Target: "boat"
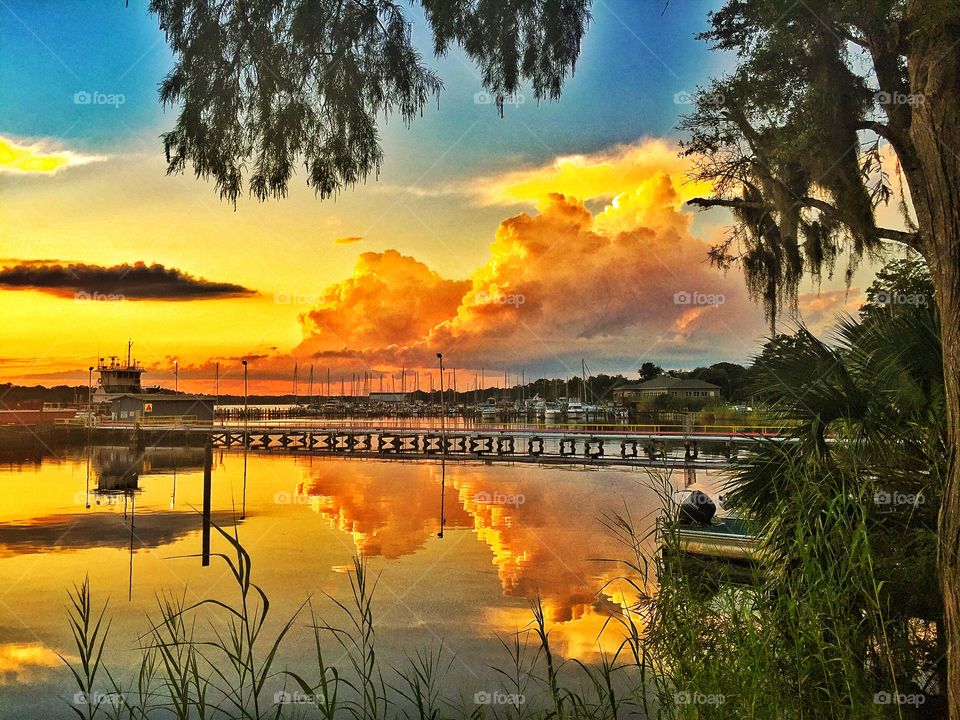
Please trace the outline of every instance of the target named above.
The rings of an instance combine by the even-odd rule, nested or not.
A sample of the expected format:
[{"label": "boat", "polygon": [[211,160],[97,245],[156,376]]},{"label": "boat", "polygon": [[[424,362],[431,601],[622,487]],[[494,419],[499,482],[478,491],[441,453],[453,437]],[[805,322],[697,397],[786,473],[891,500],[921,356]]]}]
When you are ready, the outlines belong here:
[{"label": "boat", "polygon": [[544,419],[546,403],[540,395],[537,395],[525,402],[525,413],[527,417],[531,417],[535,419],[542,420]]},{"label": "boat", "polygon": [[544,411],[544,418],[545,422],[549,423],[553,422],[554,423],[562,419],[563,414],[563,410],[559,403],[551,401],[545,402]]},{"label": "boat", "polygon": [[567,415],[570,420],[581,419],[585,417],[587,413],[585,405],[580,400],[568,400],[566,407],[566,411]]},{"label": "boat", "polygon": [[479,406],[480,415],[483,420],[493,420],[497,419],[499,410],[496,399],[492,397]]},{"label": "boat", "polygon": [[[700,558],[738,563],[753,563],[758,560],[760,539],[756,522],[746,517],[730,511],[723,511],[716,516],[716,506],[703,491],[695,488],[689,488],[674,495],[672,509],[669,516],[662,516],[658,523],[659,543],[662,549]],[[709,505],[703,499],[709,499]]]}]

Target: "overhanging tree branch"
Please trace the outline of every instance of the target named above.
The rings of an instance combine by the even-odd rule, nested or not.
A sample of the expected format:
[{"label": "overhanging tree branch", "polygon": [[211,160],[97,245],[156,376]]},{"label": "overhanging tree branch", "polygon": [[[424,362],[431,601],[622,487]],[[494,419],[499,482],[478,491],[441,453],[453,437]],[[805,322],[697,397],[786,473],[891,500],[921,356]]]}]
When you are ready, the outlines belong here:
[{"label": "overhanging tree branch", "polygon": [[[740,199],[697,197],[689,200],[686,204],[704,209],[719,207],[734,209],[766,209],[773,213],[777,209],[767,203]],[[874,227],[871,232],[877,238],[888,241],[903,244],[916,249],[920,247],[920,234],[881,227]],[[799,207],[815,209],[839,220],[839,211],[833,205],[813,197],[803,197],[795,205]]]}]

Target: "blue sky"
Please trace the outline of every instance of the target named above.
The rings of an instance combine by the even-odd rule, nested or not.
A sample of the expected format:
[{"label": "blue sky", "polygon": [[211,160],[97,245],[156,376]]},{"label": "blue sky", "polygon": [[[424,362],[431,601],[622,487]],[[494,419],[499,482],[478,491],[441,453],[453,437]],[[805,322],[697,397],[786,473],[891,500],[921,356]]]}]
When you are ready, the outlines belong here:
[{"label": "blue sky", "polygon": [[[532,101],[508,109],[507,117],[500,120],[492,106],[476,105],[472,96],[481,89],[476,69],[458,49],[443,58],[434,58],[428,28],[417,10],[413,10],[415,39],[428,62],[446,82],[439,109],[431,105],[410,132],[396,121],[385,128],[387,162],[416,172],[425,159],[421,144],[432,140],[445,147],[475,123],[479,124],[459,149],[470,173],[523,159],[532,163],[569,152],[588,152],[641,137],[673,135],[678,113],[685,108],[674,103],[674,93],[691,90],[717,69],[718,57],[692,35],[705,27],[707,11],[718,3],[692,0],[663,9],[659,3],[633,0],[600,0],[593,5],[593,17],[575,77],[568,82],[562,101],[537,105]],[[87,151],[117,150],[156,136],[173,122],[172,112],[163,113],[155,90],[173,61],[156,21],[141,2],[64,0],[56,3],[5,0],[0,11],[0,132],[18,136],[56,138]],[[124,95],[122,113],[107,105],[91,110],[74,104],[73,95],[82,91]]]}]

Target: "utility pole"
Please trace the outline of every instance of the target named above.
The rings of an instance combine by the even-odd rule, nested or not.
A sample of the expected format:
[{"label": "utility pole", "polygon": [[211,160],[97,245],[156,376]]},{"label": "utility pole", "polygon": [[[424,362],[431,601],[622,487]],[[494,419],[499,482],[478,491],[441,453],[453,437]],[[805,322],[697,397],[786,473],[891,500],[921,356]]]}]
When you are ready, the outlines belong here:
[{"label": "utility pole", "polygon": [[445,406],[443,386],[443,358],[442,353],[437,353],[438,362],[439,364],[440,386],[441,423],[441,456],[445,455]]},{"label": "utility pole", "polygon": [[87,410],[87,424],[91,423],[92,411],[92,376],[93,366],[88,367],[88,387]]},{"label": "utility pole", "polygon": [[293,400],[293,404],[296,405],[297,401],[298,391],[298,364],[296,361],[295,364],[293,375],[292,396]]},{"label": "utility pole", "polygon": [[441,474],[442,478],[441,485],[440,530],[437,537],[442,538],[445,524],[445,509],[444,505],[445,497],[445,455],[446,451],[445,430],[445,410],[443,396],[443,358],[442,353],[437,352],[437,356],[439,365],[440,381],[441,409],[441,447],[440,451],[441,461]]},{"label": "utility pole", "polygon": [[248,361],[244,359],[242,362],[244,375],[243,380],[244,410],[244,420],[243,424],[244,428],[244,442],[245,448],[247,441],[247,428],[248,406]]}]

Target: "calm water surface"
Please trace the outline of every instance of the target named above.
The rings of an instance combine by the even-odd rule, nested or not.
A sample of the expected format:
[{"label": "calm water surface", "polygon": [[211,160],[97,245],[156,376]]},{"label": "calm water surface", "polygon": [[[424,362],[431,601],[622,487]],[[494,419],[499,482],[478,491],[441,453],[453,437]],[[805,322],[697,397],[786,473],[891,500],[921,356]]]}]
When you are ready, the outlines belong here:
[{"label": "calm water surface", "polygon": [[[214,453],[212,473],[212,516],[216,524],[234,526],[252,558],[254,577],[272,599],[272,617],[281,623],[309,597],[326,621],[345,621],[326,594],[346,601],[354,556],[363,555],[379,578],[374,605],[379,658],[385,669],[422,647],[444,646],[455,658],[447,679],[468,694],[500,687],[489,665],[509,662],[499,640],[526,626],[531,619],[530,602],[539,594],[553,630],[551,638],[560,654],[589,662],[595,660],[598,647],[618,640],[600,632],[605,620],[625,599],[616,585],[604,587],[624,570],[614,561],[625,551],[602,525],[604,514],[626,509],[646,528],[660,505],[647,474],[636,470],[588,470],[476,464],[447,464],[443,481],[440,465],[231,452]],[[148,450],[142,458],[122,448],[91,448],[63,458],[0,467],[0,718],[70,717],[74,687],[57,654],[76,656],[66,619],[67,588],[89,576],[98,605],[107,599],[113,623],[106,651],[106,664],[122,678],[139,658],[134,645],[156,615],[156,595],[167,590],[192,601],[213,597],[234,600],[236,591],[222,562],[201,567],[201,509],[203,501],[203,451],[199,449]],[[313,661],[312,635],[303,619],[284,647],[282,665],[309,671]],[[214,533],[213,552],[230,550]],[[439,539],[441,500],[445,511],[444,537]]]}]

